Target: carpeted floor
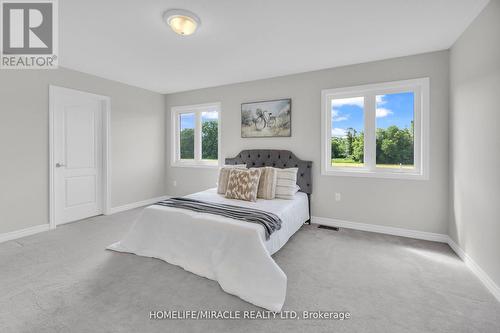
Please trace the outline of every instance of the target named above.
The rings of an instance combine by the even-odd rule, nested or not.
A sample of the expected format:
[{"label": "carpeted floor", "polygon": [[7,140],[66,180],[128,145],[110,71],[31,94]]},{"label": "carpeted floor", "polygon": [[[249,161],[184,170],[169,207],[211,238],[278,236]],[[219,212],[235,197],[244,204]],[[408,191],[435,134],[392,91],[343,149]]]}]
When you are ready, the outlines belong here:
[{"label": "carpeted floor", "polygon": [[149,320],[149,312],[155,310],[258,310],[260,309],[222,291],[216,282],[202,278],[159,260],[106,251],[105,247],[121,238],[141,209],[137,209],[109,216],[101,216],[62,226],[54,231],[0,244],[0,332],[256,332],[500,332],[500,305],[458,258],[447,245],[345,229],[339,232],[318,229],[314,226],[304,226],[274,258],[288,277],[288,292],[284,310],[300,312],[304,310],[350,311],[352,318],[344,321],[322,320]]}]

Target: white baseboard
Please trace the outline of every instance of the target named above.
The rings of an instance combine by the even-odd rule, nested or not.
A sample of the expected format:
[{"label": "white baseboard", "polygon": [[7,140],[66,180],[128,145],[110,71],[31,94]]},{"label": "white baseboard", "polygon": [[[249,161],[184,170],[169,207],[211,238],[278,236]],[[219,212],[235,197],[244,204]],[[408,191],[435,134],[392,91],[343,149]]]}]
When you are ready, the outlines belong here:
[{"label": "white baseboard", "polygon": [[448,244],[453,250],[464,262],[469,268],[478,278],[500,303],[500,288],[478,264],[457,244],[448,236]]},{"label": "white baseboard", "polygon": [[28,236],[42,232],[50,230],[50,226],[47,222],[47,224],[43,224],[23,229],[5,233],[1,234],[0,235],[0,243]]},{"label": "white baseboard", "polygon": [[[28,236],[42,232],[50,230],[50,224],[42,224],[35,226],[31,227],[6,233],[0,234],[0,243]],[[163,196],[128,204],[121,206],[112,208],[104,215],[108,215],[140,207],[150,205],[159,201],[164,200],[171,196]]]},{"label": "white baseboard", "polygon": [[149,199],[120,206],[110,208],[108,212],[104,215],[109,215],[124,211],[130,210],[133,209],[140,207],[147,206],[166,199],[172,196],[165,195],[163,196]]},{"label": "white baseboard", "polygon": [[448,235],[401,228],[392,227],[377,225],[354,222],[330,218],[312,216],[312,222],[314,223],[337,227],[366,231],[404,237],[424,240],[447,243],[449,238]]}]

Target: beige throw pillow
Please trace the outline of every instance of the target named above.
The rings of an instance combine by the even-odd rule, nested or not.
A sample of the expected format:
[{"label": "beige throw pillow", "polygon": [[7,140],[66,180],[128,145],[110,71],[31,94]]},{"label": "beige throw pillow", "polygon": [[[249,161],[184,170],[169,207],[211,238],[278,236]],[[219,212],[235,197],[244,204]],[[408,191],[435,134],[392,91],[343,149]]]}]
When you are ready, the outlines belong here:
[{"label": "beige throw pillow", "polygon": [[234,169],[230,170],[229,179],[226,194],[225,193],[226,198],[242,200],[249,201],[256,201],[257,197],[258,186],[261,173],[261,170],[256,168],[246,170],[240,169]]},{"label": "beige throw pillow", "polygon": [[277,169],[277,176],[275,197],[283,199],[293,199],[299,188],[296,183],[297,183],[297,176],[298,168],[287,168],[285,169]]},{"label": "beige throw pillow", "polygon": [[218,186],[217,191],[218,194],[225,194],[227,189],[227,185],[229,180],[229,176],[230,170],[235,168],[240,169],[246,169],[246,164],[240,164],[236,165],[224,165],[221,169],[220,167],[217,185]]},{"label": "beige throw pillow", "polygon": [[259,182],[258,189],[257,197],[265,199],[274,199],[275,197],[276,186],[277,176],[277,169],[270,167],[263,167],[258,169],[262,170]]}]

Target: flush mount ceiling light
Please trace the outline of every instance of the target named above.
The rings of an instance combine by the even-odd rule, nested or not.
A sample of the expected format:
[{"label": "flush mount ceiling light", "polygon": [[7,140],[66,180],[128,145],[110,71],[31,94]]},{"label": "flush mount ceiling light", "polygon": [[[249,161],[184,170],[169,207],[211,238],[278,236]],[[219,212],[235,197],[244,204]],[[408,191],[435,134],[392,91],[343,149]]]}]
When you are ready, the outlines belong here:
[{"label": "flush mount ceiling light", "polygon": [[163,15],[163,19],[171,28],[174,32],[182,36],[188,36],[194,33],[197,29],[200,26],[201,22],[197,15],[189,11],[180,9],[172,9],[166,11]]}]

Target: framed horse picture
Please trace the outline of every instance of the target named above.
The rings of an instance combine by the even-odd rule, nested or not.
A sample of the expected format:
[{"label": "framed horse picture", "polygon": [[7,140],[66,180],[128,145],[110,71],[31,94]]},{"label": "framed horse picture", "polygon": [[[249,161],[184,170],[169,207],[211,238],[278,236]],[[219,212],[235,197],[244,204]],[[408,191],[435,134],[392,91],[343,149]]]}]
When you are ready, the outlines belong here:
[{"label": "framed horse picture", "polygon": [[280,99],[278,100],[273,100],[256,102],[244,103],[241,104],[241,137],[244,138],[269,137],[291,137],[291,99]]}]

